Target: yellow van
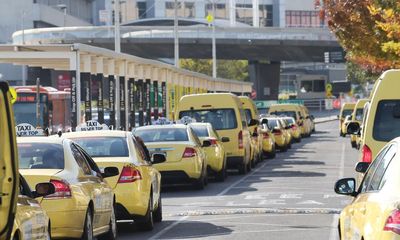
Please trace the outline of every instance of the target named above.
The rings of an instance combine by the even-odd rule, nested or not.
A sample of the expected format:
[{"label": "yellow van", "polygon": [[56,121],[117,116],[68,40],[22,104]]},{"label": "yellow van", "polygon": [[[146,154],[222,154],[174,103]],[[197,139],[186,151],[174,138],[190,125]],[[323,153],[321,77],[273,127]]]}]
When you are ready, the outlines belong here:
[{"label": "yellow van", "polygon": [[[257,164],[255,163],[262,161],[263,158],[262,145],[263,138],[258,124],[251,126],[249,126],[249,130],[252,137],[251,140],[252,161],[252,165],[253,167]],[[242,102],[246,117],[248,125],[250,125],[250,121],[254,119],[258,119],[259,114],[255,104],[249,97],[245,96],[240,96],[239,98]]]},{"label": "yellow van", "polygon": [[[373,90],[371,93],[370,102],[366,105],[368,105],[365,121],[362,130],[362,142],[360,158],[360,162],[371,162],[386,143],[399,136],[400,136],[400,94],[399,90],[400,84],[399,80],[400,76],[400,70],[388,70],[382,74],[380,78],[376,82]],[[356,122],[349,123],[348,130],[349,134],[360,134],[360,125]]]},{"label": "yellow van", "polygon": [[296,123],[300,126],[302,134],[303,138],[304,137],[310,136],[312,129],[310,117],[307,112],[306,109],[297,104],[276,104],[271,106],[268,113],[271,115],[283,116],[292,117],[296,120]]},{"label": "yellow van", "polygon": [[[194,119],[198,122],[210,122],[220,137],[229,137],[229,142],[223,142],[227,157],[227,168],[237,168],[241,174],[247,173],[251,168],[251,137],[246,118],[242,105],[238,97],[230,93],[209,93],[205,94],[201,94],[187,95],[182,97],[179,102],[176,111],[176,120],[180,119],[185,116],[188,116]],[[257,125],[258,121],[256,120],[252,120],[249,122],[251,126]]]},{"label": "yellow van", "polygon": [[310,136],[312,132],[315,132],[315,128],[314,117],[313,115],[310,115],[308,108],[306,106],[299,104],[301,105],[297,105],[300,107],[301,111],[303,114],[305,123],[303,124],[307,127],[307,131],[309,131],[308,137],[309,136]]},{"label": "yellow van", "polygon": [[[360,126],[362,126],[361,125],[363,118],[364,107],[365,105],[368,101],[368,99],[359,99],[356,104],[353,110],[351,121],[354,122],[354,121],[358,122]],[[360,140],[358,135],[356,134],[351,134],[350,140],[351,142],[351,146],[354,148],[359,148],[359,146],[358,145]]]},{"label": "yellow van", "polygon": [[11,103],[11,98],[16,98],[16,96],[11,96],[11,92],[7,82],[0,82],[0,143],[1,141],[0,150],[0,170],[0,191],[1,195],[0,208],[0,239],[10,239],[15,217],[18,197],[19,190],[18,155],[16,141],[16,135],[14,125],[14,115]]},{"label": "yellow van", "polygon": [[340,136],[345,137],[346,135],[346,130],[345,120],[346,116],[351,115],[354,109],[355,105],[355,103],[344,103],[340,111],[339,118],[339,126]]}]

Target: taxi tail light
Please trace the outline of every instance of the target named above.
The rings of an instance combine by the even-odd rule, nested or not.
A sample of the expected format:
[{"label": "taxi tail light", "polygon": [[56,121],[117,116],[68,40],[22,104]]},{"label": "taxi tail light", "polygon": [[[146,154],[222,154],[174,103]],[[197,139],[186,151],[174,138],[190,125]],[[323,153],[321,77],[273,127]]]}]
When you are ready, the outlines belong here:
[{"label": "taxi tail light", "polygon": [[241,130],[238,135],[238,145],[239,149],[243,149],[244,145],[243,144],[243,133]]},{"label": "taxi tail light", "polygon": [[121,172],[120,177],[118,181],[118,183],[129,183],[134,182],[137,180],[141,180],[142,178],[140,171],[133,167],[129,166],[124,166]]},{"label": "taxi tail light", "polygon": [[269,134],[267,133],[263,133],[263,139],[268,139],[269,138]]},{"label": "taxi tail light", "polygon": [[391,231],[399,235],[400,235],[400,210],[396,209],[398,210],[394,210],[391,214],[387,219],[383,230],[386,231]]},{"label": "taxi tail light", "polygon": [[362,162],[364,162],[371,163],[372,161],[372,152],[370,148],[366,145],[363,145],[362,150]]},{"label": "taxi tail light", "polygon": [[297,130],[297,126],[296,125],[292,125],[291,127],[293,130]]},{"label": "taxi tail light", "polygon": [[53,184],[55,188],[55,192],[52,194],[45,196],[44,198],[50,199],[53,198],[70,198],[72,194],[71,195],[71,190],[69,185],[66,181],[60,180],[51,180],[49,181]]},{"label": "taxi tail light", "polygon": [[214,138],[210,138],[209,140],[212,146],[213,145],[217,145],[217,139]]},{"label": "taxi tail light", "polygon": [[274,133],[276,135],[282,135],[282,131],[280,130],[275,130]]},{"label": "taxi tail light", "polygon": [[195,157],[197,153],[195,149],[190,147],[186,147],[182,156],[182,158],[188,158]]}]

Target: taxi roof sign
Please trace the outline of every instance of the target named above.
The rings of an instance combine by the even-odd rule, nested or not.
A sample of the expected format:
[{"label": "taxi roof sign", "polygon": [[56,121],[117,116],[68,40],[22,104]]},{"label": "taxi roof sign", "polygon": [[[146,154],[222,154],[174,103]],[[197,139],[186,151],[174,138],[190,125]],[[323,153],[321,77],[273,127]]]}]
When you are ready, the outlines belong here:
[{"label": "taxi roof sign", "polygon": [[100,124],[99,122],[92,120],[86,121],[88,122],[83,123],[76,127],[76,131],[94,131],[105,130],[109,130],[109,127],[105,124]]},{"label": "taxi roof sign", "polygon": [[20,124],[19,124],[15,127],[17,136],[19,137],[34,136],[45,136],[44,130],[39,128],[39,129],[28,123],[22,123]]},{"label": "taxi roof sign", "polygon": [[187,125],[188,124],[197,122],[196,119],[192,118],[189,116],[186,116],[182,117],[179,121],[178,119],[178,123]]},{"label": "taxi roof sign", "polygon": [[159,118],[158,119],[153,121],[152,124],[153,125],[170,125],[174,123],[168,119],[164,117],[161,117]]}]

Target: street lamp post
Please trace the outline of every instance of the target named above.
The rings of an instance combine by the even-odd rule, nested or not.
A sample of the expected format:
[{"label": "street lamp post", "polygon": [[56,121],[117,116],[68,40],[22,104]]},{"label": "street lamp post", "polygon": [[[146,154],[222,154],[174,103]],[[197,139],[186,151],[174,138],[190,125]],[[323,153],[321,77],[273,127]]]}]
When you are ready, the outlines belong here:
[{"label": "street lamp post", "polygon": [[175,67],[179,68],[179,46],[178,29],[178,0],[175,0],[174,3],[174,61]]},{"label": "street lamp post", "polygon": [[120,0],[115,0],[114,3],[114,32],[115,48],[115,52],[119,53],[121,52],[120,33]]},{"label": "street lamp post", "polygon": [[66,25],[67,8],[67,5],[63,4],[58,4],[57,7],[61,9],[62,10],[63,10],[63,36],[64,41],[65,41],[66,35],[65,29]]},{"label": "street lamp post", "polygon": [[214,0],[212,4],[213,17],[212,26],[212,59],[213,66],[212,64],[213,69],[212,74],[213,72],[213,78],[216,78],[217,76],[217,70],[216,53],[216,44],[215,27],[215,17],[216,13],[215,4],[215,0]]}]

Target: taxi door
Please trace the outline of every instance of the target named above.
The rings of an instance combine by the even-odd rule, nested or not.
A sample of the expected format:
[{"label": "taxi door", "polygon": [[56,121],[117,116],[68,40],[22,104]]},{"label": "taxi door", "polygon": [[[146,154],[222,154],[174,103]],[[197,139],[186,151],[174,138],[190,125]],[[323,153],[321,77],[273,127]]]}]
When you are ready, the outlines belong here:
[{"label": "taxi door", "polygon": [[18,168],[16,138],[13,110],[11,104],[11,98],[12,98],[7,82],[0,82],[0,161],[0,238],[1,240],[10,238],[16,211],[19,181],[18,176]]},{"label": "taxi door", "polygon": [[72,143],[71,148],[74,155],[75,159],[82,162],[82,167],[84,174],[80,179],[80,183],[83,190],[91,199],[93,202],[94,207],[93,218],[93,229],[95,230],[101,227],[107,226],[109,224],[112,208],[112,190],[106,182],[102,179],[100,171],[97,166],[94,162],[84,150],[77,145],[73,144]]}]

